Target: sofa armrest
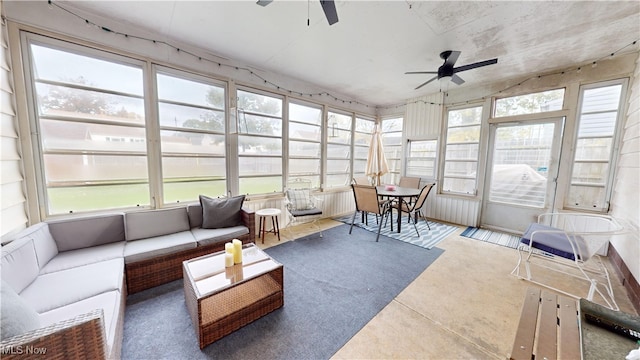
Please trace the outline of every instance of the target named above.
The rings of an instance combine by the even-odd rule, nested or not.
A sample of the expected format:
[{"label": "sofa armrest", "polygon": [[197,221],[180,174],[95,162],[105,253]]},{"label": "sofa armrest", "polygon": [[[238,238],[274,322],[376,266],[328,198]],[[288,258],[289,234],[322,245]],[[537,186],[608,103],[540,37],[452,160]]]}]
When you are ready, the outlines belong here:
[{"label": "sofa armrest", "polygon": [[254,240],[256,235],[255,228],[255,212],[252,210],[245,207],[243,207],[241,212],[242,218],[242,220],[245,226],[248,227],[249,231],[250,239]]},{"label": "sofa armrest", "polygon": [[106,336],[102,309],[97,309],[88,313],[19,335],[3,340],[0,344],[0,350],[3,359],[17,359],[39,357],[44,357],[54,359],[107,359],[107,353]]}]

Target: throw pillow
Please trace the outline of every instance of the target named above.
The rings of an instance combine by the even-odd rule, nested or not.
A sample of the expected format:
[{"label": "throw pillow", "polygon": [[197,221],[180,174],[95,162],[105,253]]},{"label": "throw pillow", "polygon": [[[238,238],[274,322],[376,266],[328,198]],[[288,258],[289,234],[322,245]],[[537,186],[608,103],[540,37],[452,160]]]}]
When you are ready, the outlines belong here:
[{"label": "throw pillow", "polygon": [[0,323],[1,327],[0,332],[2,339],[7,339],[14,336],[20,335],[40,327],[40,322],[38,313],[25,302],[9,285],[2,281],[0,285],[0,298],[2,301],[2,305],[0,309],[1,316]]},{"label": "throw pillow", "polygon": [[200,201],[203,211],[202,228],[209,229],[225,228],[234,226],[243,225],[241,213],[242,206],[245,199],[245,195],[228,198],[211,198],[200,194]]},{"label": "throw pillow", "polygon": [[290,202],[290,210],[298,211],[299,210],[307,210],[313,208],[313,203],[312,205],[310,193],[308,189],[287,189],[287,196]]}]

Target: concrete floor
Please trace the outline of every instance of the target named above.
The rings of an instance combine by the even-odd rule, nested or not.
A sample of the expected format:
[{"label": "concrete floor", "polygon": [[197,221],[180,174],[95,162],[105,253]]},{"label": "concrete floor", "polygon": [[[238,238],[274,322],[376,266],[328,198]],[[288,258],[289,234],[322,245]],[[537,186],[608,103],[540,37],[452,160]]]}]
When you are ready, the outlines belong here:
[{"label": "concrete floor", "polygon": [[[458,236],[465,228],[461,227],[436,246],[446,251],[334,355],[333,359],[375,358],[380,359],[398,358],[445,359],[506,359],[510,354],[520,316],[526,288],[533,285],[510,275],[518,259],[517,250]],[[617,303],[621,310],[632,314],[636,313],[615,271],[607,264],[612,280]],[[319,230],[306,224],[281,231],[281,241],[288,241]],[[564,281],[556,277],[551,280],[559,282],[557,286],[587,295],[588,283],[579,281]],[[264,246],[257,237],[256,243],[263,248],[279,244],[274,234],[267,234]],[[321,228],[328,228],[342,224],[333,220],[325,219],[319,222]],[[597,296],[594,301],[603,303]]]}]

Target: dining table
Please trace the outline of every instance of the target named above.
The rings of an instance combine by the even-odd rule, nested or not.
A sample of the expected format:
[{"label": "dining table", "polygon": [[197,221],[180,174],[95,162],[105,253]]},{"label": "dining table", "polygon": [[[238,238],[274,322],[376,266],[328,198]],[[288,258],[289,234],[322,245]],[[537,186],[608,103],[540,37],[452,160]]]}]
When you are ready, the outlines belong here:
[{"label": "dining table", "polygon": [[[404,198],[408,198],[415,197],[419,196],[421,189],[415,188],[395,186],[384,185],[376,186],[378,195],[383,197],[396,198],[398,206],[397,207],[398,211],[397,222],[397,232],[400,233],[401,231],[402,216],[401,215],[401,205]],[[393,221],[393,218],[390,220]]]}]

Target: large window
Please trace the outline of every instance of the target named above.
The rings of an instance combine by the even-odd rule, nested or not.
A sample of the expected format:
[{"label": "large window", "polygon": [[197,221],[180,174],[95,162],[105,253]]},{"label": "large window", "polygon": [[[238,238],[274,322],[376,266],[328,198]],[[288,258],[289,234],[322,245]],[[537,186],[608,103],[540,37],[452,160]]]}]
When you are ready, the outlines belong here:
[{"label": "large window", "polygon": [[482,111],[482,106],[461,109],[449,110],[447,115],[446,146],[444,164],[444,170],[442,188],[442,192],[470,195],[475,195],[477,191],[477,172],[479,153],[479,144],[481,127]]},{"label": "large window", "polygon": [[289,131],[289,143],[288,170],[290,179],[303,178],[311,180],[313,188],[320,188],[321,162],[321,140],[322,110],[319,106],[290,102],[288,115],[289,119],[288,127]]},{"label": "large window", "polygon": [[570,187],[566,199],[565,206],[571,208],[589,209],[600,211],[608,211],[610,192],[609,187],[612,180],[612,163],[615,146],[614,142],[616,137],[623,84],[621,80],[614,83],[589,85],[582,87],[580,94],[578,125]]},{"label": "large window", "polygon": [[353,116],[333,111],[328,112],[327,132],[326,136],[327,140],[326,175],[326,179],[325,188],[330,188],[346,186],[350,184],[351,176],[351,156],[352,128]]},{"label": "large window", "polygon": [[[315,188],[343,188],[349,184],[352,177],[364,175],[369,145],[375,120],[346,111],[327,111],[325,106],[239,85],[231,95],[226,82],[201,74],[179,70],[144,59],[130,57],[24,32],[22,58],[30,60],[25,69],[31,115],[23,124],[35,136],[33,165],[36,170],[36,194],[43,205],[42,216],[142,207],[155,208],[197,201],[200,194],[214,197],[241,194],[261,195],[282,194],[285,178],[309,178]],[[400,146],[402,119],[389,121],[393,142]],[[401,161],[401,151],[395,151],[395,162]],[[234,105],[232,114],[226,111],[230,104]]]},{"label": "large window", "polygon": [[224,196],[226,192],[225,129],[225,90],[223,86],[209,83],[202,79],[182,78],[172,74],[157,73],[158,104],[162,157],[163,191],[165,203],[171,203],[197,200],[200,194],[212,196]]},{"label": "large window", "polygon": [[432,180],[436,180],[436,166],[437,144],[437,139],[431,139],[427,140],[408,140],[408,148],[406,174],[407,176],[418,177],[425,179]]},{"label": "large window", "polygon": [[31,77],[36,99],[36,125],[38,133],[43,188],[47,214],[58,214],[109,208],[144,206],[149,204],[149,192],[144,100],[143,71],[140,64],[129,59],[87,51],[74,47],[73,52],[42,43],[31,43],[29,47],[31,60]]},{"label": "large window", "polygon": [[353,177],[360,177],[365,176],[367,159],[372,136],[375,126],[375,121],[371,119],[367,119],[359,117],[356,117],[354,136],[353,174]]},{"label": "large window", "polygon": [[264,194],[282,191],[283,185],[282,150],[282,114],[283,102],[282,98],[254,92],[238,90],[237,95],[238,101],[237,105],[238,109],[237,125],[238,129],[238,144],[239,194]]},{"label": "large window", "polygon": [[384,176],[382,182],[393,184],[398,183],[401,175],[402,165],[402,141],[403,119],[402,117],[386,118],[382,120],[382,132],[383,144],[389,170],[389,174]]}]

